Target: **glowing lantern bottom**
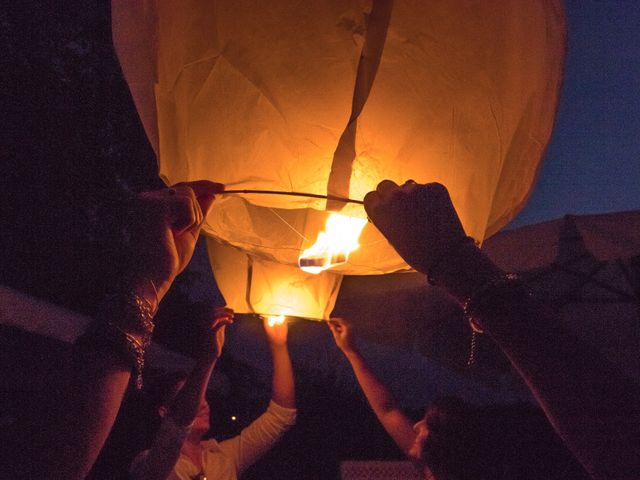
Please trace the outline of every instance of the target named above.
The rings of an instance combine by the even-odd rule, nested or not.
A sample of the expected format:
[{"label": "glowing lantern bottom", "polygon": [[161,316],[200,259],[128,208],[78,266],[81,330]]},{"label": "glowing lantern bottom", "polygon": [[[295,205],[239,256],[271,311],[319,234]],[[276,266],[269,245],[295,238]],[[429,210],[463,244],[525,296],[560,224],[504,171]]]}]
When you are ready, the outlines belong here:
[{"label": "glowing lantern bottom", "polygon": [[269,316],[286,315],[320,320],[328,318],[334,307],[343,276],[341,274],[325,271],[315,274],[306,273],[296,266],[285,265],[250,255],[237,248],[224,244],[213,238],[207,237],[207,247],[216,282],[227,304],[239,313],[253,313]]}]

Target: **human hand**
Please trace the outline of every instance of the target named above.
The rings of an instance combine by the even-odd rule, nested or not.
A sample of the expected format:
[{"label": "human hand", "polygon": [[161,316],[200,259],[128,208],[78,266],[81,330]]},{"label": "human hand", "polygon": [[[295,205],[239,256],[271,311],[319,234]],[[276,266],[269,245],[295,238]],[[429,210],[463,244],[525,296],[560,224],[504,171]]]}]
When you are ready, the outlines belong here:
[{"label": "human hand", "polygon": [[384,180],[378,185],[376,190],[368,193],[364,199],[365,210],[371,220],[406,262],[415,269],[426,274],[433,265],[440,260],[447,251],[464,241],[465,233],[452,203],[447,189],[441,184],[431,183],[424,185],[409,181],[400,186],[389,180]]},{"label": "human hand", "polygon": [[273,347],[286,346],[287,343],[288,327],[286,319],[284,319],[281,323],[270,321],[269,317],[263,317],[263,326],[266,333],[269,344]]},{"label": "human hand", "polygon": [[213,319],[206,322],[201,326],[202,330],[197,354],[200,359],[207,360],[215,360],[221,356],[223,346],[225,339],[225,328],[233,323],[234,313],[232,309],[224,307],[215,307],[213,314]]},{"label": "human hand", "polygon": [[132,254],[133,280],[145,289],[150,281],[156,291],[159,300],[165,295],[176,276],[183,270],[191,259],[202,224],[213,203],[216,193],[220,193],[225,189],[222,184],[206,181],[197,181],[177,184],[170,188],[140,194],[135,198],[132,210],[131,240],[134,250]]},{"label": "human hand", "polygon": [[344,319],[336,317],[329,319],[327,324],[333,336],[337,346],[346,354],[355,351],[355,336],[351,327]]}]

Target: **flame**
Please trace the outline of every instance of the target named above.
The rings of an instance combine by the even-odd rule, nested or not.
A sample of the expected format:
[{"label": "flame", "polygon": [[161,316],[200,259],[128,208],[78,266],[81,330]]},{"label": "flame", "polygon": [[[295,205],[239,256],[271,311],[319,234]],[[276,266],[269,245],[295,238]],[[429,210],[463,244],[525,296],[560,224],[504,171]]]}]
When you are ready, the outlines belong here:
[{"label": "flame", "polygon": [[353,217],[332,213],[327,220],[324,231],[319,232],[316,242],[299,256],[298,265],[305,272],[316,274],[334,266],[346,263],[350,253],[359,248],[358,239],[366,223],[365,219]]},{"label": "flame", "polygon": [[267,318],[267,323],[269,327],[273,327],[275,325],[279,325],[285,322],[285,316],[283,315],[269,315]]}]

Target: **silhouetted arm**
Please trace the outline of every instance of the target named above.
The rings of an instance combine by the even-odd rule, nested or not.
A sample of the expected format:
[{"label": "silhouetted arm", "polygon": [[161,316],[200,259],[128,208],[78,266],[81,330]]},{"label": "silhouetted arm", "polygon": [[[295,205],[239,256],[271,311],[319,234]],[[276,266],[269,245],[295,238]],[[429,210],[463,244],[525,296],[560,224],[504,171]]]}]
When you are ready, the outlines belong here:
[{"label": "silhouetted arm", "polygon": [[[131,376],[132,365],[117,348],[109,348],[109,342],[101,342],[98,334],[94,333],[93,340],[82,342],[75,348],[74,357],[75,368],[61,422],[50,431],[51,447],[45,454],[34,457],[33,470],[45,478],[75,480],[85,478],[101,450],[114,422]],[[154,312],[175,278],[186,266],[191,258],[202,223],[214,199],[214,194],[223,191],[223,185],[208,182],[191,182],[168,189],[140,194],[131,205],[133,221],[131,235],[139,264],[131,266],[138,281],[132,288],[134,294]],[[121,317],[116,309],[105,316],[104,321],[113,324],[109,327],[114,334],[130,335],[138,340],[144,340],[129,310]]]},{"label": "silhouetted arm", "polygon": [[136,480],[155,480],[167,478],[178,461],[183,444],[200,407],[205,400],[206,391],[216,363],[221,354],[224,343],[226,326],[233,322],[233,310],[226,308],[216,308],[212,320],[203,325],[198,333],[199,337],[199,342],[196,354],[196,363],[171,405],[160,407],[164,416],[160,429],[153,441],[150,449],[134,460],[131,470],[131,476]]},{"label": "silhouetted arm", "polygon": [[340,318],[332,318],[328,323],[337,345],[343,352],[353,368],[356,378],[377,418],[390,436],[402,451],[407,455],[416,437],[411,421],[398,406],[396,400],[384,384],[382,384],[366,363],[357,348],[350,325],[344,320]]},{"label": "silhouetted arm", "polygon": [[474,312],[474,320],[496,342],[525,381],[554,427],[580,462],[597,479],[636,479],[640,468],[640,389],[605,360],[601,354],[561,326],[559,321],[543,302],[528,295],[525,289],[502,281],[503,273],[472,243],[464,240],[464,232],[445,188],[439,184],[418,185],[410,182],[400,187],[386,180],[365,197],[365,207],[370,217],[408,263],[418,270],[428,274],[462,303],[495,282],[496,287],[487,289]]}]

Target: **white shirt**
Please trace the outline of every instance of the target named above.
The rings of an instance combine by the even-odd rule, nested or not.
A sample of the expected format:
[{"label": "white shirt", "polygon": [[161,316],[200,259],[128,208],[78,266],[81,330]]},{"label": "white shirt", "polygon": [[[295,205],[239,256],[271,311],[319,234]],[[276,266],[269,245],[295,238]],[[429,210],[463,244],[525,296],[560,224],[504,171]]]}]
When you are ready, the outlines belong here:
[{"label": "white shirt", "polygon": [[[235,480],[249,467],[270,449],[295,422],[297,410],[283,407],[271,401],[266,411],[237,436],[221,442],[212,439],[202,442],[203,456],[202,462],[205,476],[210,480]],[[167,417],[163,422],[151,448],[140,453],[134,460],[130,470],[133,478],[137,480],[146,479],[145,474],[146,466],[151,462],[175,461],[168,452],[179,451],[189,432],[189,427],[179,427]],[[167,480],[192,480],[202,473],[186,455],[180,454]]]}]

